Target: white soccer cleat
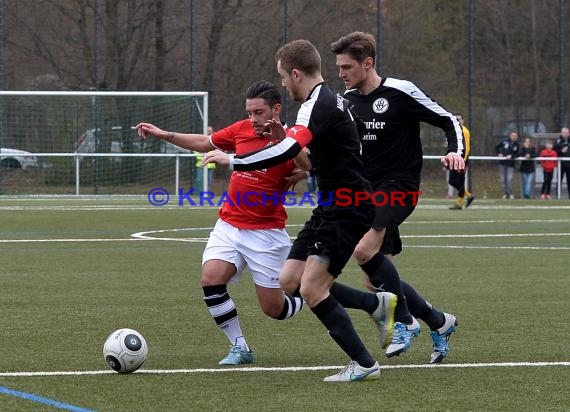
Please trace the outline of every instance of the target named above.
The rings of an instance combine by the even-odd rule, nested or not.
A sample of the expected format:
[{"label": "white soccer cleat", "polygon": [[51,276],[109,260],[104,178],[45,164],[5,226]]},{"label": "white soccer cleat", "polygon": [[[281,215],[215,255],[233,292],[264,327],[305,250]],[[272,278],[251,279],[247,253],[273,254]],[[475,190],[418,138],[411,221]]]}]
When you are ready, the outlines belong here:
[{"label": "white soccer cleat", "polygon": [[349,364],[338,373],[324,378],[324,382],[357,382],[361,381],[378,379],[380,375],[380,367],[377,361],[372,367],[368,368],[363,367],[355,361],[351,361]]}]

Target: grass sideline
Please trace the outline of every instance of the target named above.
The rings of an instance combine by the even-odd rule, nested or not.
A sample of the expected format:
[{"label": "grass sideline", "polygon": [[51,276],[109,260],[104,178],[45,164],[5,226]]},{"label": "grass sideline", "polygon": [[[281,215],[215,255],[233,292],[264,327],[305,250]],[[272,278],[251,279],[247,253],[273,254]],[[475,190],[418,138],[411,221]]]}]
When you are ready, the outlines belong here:
[{"label": "grass sideline", "polygon": [[[429,360],[431,342],[425,326],[410,352],[392,360],[383,357],[377,345],[374,328],[365,314],[350,310],[355,325],[384,368],[381,380],[356,384],[324,384],[321,378],[337,371],[320,367],[345,365],[348,361],[308,309],[290,321],[280,322],[266,318],[259,309],[249,277],[229,290],[236,302],[246,336],[255,353],[255,372],[138,373],[124,376],[113,373],[60,376],[13,376],[17,372],[108,371],[100,353],[107,334],[121,326],[138,329],[149,342],[150,354],[144,370],[219,369],[216,362],[227,353],[228,343],[206,312],[199,281],[203,242],[191,239],[206,238],[216,218],[216,208],[172,207],[152,208],[144,198],[12,198],[0,199],[0,305],[2,312],[0,319],[0,386],[92,410],[109,411],[130,409],[186,411],[191,410],[226,411],[277,410],[318,411],[361,410],[425,410],[564,411],[570,408],[569,366],[510,366],[422,368]],[[568,299],[570,295],[568,268],[570,225],[570,201],[478,201],[465,211],[448,211],[449,202],[422,199],[419,207],[402,229],[405,250],[396,262],[401,274],[436,306],[457,315],[460,323],[447,365],[520,362],[568,362]],[[54,407],[0,393],[0,411],[49,411]],[[295,235],[310,212],[308,208],[289,208],[289,234]],[[361,287],[363,279],[352,261],[340,278],[343,282]],[[132,234],[150,231],[145,236],[172,240],[134,240]],[[266,368],[311,367],[299,370],[267,370]]]}]

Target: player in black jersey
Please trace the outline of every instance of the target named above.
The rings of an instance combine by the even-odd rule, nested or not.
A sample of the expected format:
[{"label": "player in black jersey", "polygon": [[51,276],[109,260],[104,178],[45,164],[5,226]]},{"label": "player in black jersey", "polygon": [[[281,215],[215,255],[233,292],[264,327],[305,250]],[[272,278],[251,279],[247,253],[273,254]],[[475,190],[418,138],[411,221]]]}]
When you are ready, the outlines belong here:
[{"label": "player in black jersey", "polygon": [[[369,193],[370,187],[364,176],[364,167],[362,163],[360,137],[352,115],[348,108],[348,101],[326,85],[321,74],[321,61],[319,53],[311,43],[305,40],[296,40],[285,45],[276,52],[277,68],[283,83],[295,101],[303,101],[294,126],[286,131],[276,122],[268,122],[273,137],[282,139],[280,143],[246,155],[233,157],[229,162],[235,170],[249,170],[265,168],[293,157],[305,146],[310,150],[313,170],[322,193],[330,193],[333,202],[318,205],[298,235],[280,275],[281,286],[290,293],[299,292],[309,307],[326,328],[333,339],[352,360],[347,367],[337,374],[325,378],[325,381],[336,382],[360,381],[378,378],[380,371],[379,365],[367,349],[356,332],[346,311],[329,291],[335,281],[350,258],[355,247],[371,226],[375,212],[372,202],[361,195]],[[360,308],[369,312],[381,331],[381,341],[391,333],[396,296],[387,292],[372,293],[359,291]],[[223,164],[227,155],[217,152],[205,155],[205,162],[215,161]],[[372,272],[370,278],[377,287],[377,281]]]},{"label": "player in black jersey", "polygon": [[[462,129],[456,118],[410,81],[379,77],[375,69],[375,41],[372,35],[361,32],[354,32],[343,37],[331,44],[331,51],[335,54],[340,77],[345,83],[347,90],[344,95],[351,103],[351,108],[361,121],[362,151],[367,176],[373,186],[373,190],[388,193],[418,193],[423,157],[420,135],[420,122],[425,122],[442,129],[447,137],[447,154],[441,158],[441,163],[452,170],[462,172],[465,166],[462,157]],[[400,303],[406,301],[412,315],[425,321],[430,328],[433,341],[432,363],[438,363],[448,356],[450,335],[455,331],[456,318],[452,315],[436,310],[407,283],[403,281],[401,292],[387,276],[384,289],[398,294],[398,303],[392,343],[387,349],[386,356],[394,356],[408,350],[413,336],[419,335],[419,323],[405,315],[406,311],[399,308]],[[388,203],[377,207],[372,229],[364,236],[353,253],[359,264],[364,266],[371,262],[384,259],[384,254],[394,256],[402,250],[398,227],[415,209],[416,197],[407,194],[404,207],[397,203]],[[346,306],[343,299],[341,290],[334,290],[335,296]]]}]

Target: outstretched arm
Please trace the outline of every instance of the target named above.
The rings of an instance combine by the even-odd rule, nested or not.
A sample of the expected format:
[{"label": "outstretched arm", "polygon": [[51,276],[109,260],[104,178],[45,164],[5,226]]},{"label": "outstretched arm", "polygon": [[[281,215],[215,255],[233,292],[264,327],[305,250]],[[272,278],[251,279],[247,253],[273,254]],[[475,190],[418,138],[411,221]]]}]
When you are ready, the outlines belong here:
[{"label": "outstretched arm", "polygon": [[204,157],[203,164],[214,162],[223,165],[229,165],[235,170],[241,171],[252,170],[258,170],[274,166],[284,162],[295,158],[310,141],[312,138],[312,134],[309,129],[303,126],[296,125],[287,131],[286,137],[283,128],[280,123],[270,120],[266,125],[271,130],[267,134],[276,139],[283,139],[277,144],[268,146],[260,150],[255,151],[242,155],[224,155],[218,151],[210,152]]},{"label": "outstretched arm", "polygon": [[138,124],[136,127],[138,135],[145,140],[149,135],[155,138],[167,141],[182,148],[200,152],[206,152],[214,149],[214,146],[211,144],[210,137],[206,135],[196,134],[188,134],[173,132],[169,132],[161,129],[150,123],[143,123]]}]

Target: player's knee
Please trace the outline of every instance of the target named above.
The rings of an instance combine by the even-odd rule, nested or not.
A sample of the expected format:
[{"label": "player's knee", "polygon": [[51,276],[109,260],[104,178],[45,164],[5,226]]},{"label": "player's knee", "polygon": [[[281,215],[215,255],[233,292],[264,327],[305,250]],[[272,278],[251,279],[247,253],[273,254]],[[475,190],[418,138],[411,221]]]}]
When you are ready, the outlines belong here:
[{"label": "player's knee", "polygon": [[324,299],[323,292],[316,289],[309,285],[301,285],[300,292],[302,298],[308,307],[312,308],[316,306],[318,303]]},{"label": "player's knee", "polygon": [[358,244],[353,253],[353,255],[357,262],[360,264],[364,263],[369,260],[377,253],[366,245],[364,245]]},{"label": "player's knee", "polygon": [[266,303],[262,303],[261,308],[264,314],[269,317],[275,319],[279,319],[280,316],[283,310],[283,303],[280,304],[276,302],[264,302]]},{"label": "player's knee", "polygon": [[228,283],[226,277],[220,275],[215,273],[203,273],[201,279],[201,286],[203,287],[219,285]]},{"label": "player's knee", "polygon": [[285,291],[292,294],[296,291],[299,286],[298,282],[295,277],[291,276],[280,276],[280,287]]}]

